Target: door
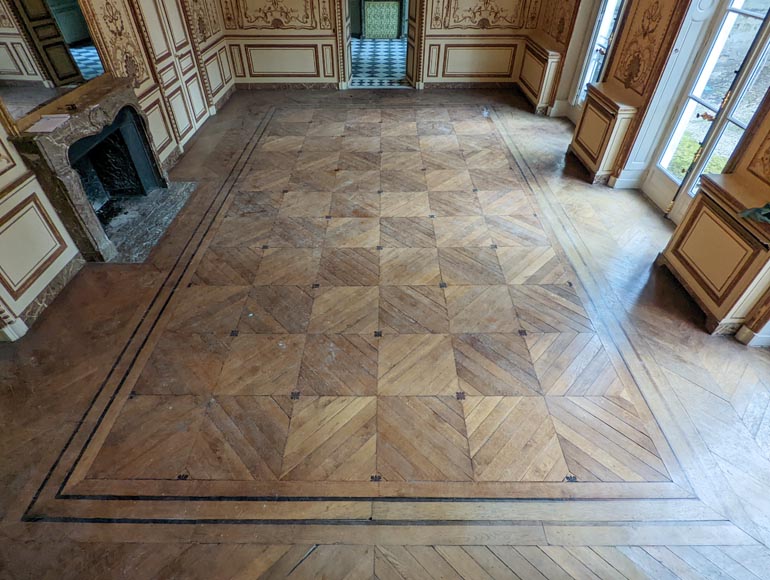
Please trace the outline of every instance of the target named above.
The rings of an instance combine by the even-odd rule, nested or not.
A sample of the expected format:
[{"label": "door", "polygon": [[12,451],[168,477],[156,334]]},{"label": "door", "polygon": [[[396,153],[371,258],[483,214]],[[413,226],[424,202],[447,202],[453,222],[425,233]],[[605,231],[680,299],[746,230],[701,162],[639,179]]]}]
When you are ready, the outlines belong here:
[{"label": "door", "polygon": [[52,14],[44,0],[11,0],[14,9],[21,22],[22,26],[50,80],[55,86],[59,86],[84,82],[80,72],[70,53],[63,37]]},{"label": "door", "polygon": [[180,146],[184,145],[209,116],[209,112],[188,29],[179,0],[139,0],[150,40],[154,63],[162,92],[172,116],[177,140]]},{"label": "door", "polygon": [[722,173],[770,83],[770,69],[767,62],[768,42],[770,38],[770,20],[765,19],[770,0],[732,0],[726,5],[694,82],[680,107],[680,115],[659,158],[657,167],[664,172],[675,191],[669,215],[676,222],[680,221],[698,188],[702,173]]},{"label": "door", "polygon": [[407,23],[407,39],[406,62],[406,78],[411,86],[421,88],[421,79],[418,78],[418,55],[421,55],[423,41],[422,26],[418,4],[427,0],[408,0]]}]

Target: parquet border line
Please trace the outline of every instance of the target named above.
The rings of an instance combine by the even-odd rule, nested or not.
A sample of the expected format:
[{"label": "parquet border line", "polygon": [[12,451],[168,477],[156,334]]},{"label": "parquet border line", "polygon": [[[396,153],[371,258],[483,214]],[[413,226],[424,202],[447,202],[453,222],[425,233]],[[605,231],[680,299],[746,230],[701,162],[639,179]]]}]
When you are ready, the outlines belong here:
[{"label": "parquet border line", "polygon": [[[72,521],[87,522],[186,523],[198,520],[165,520],[157,518],[72,518],[34,514],[33,509],[97,402],[116,373],[124,364],[127,356],[151,313],[155,315],[148,330],[137,347],[93,429],[59,486],[55,499],[63,500],[150,501],[178,502],[183,501],[239,501],[284,502],[310,501],[315,502],[416,502],[500,502],[549,501],[550,497],[508,498],[486,497],[423,497],[371,496],[367,497],[313,496],[185,496],[141,495],[129,496],[68,494],[63,492],[78,463],[90,445],[101,423],[124,384],[135,370],[135,364],[145,354],[145,359],[150,355],[145,349],[175,292],[190,269],[191,265],[202,257],[200,249],[207,241],[214,225],[220,223],[232,198],[232,191],[238,179],[257,147],[277,107],[272,106],[254,131],[247,147],[243,149],[197,225],[124,346],[56,460],[48,472],[22,517],[22,521]],[[536,211],[540,210],[540,203],[529,174],[535,175],[511,144],[510,139],[493,110],[492,117],[496,133],[507,149],[506,155],[516,164],[529,189],[528,196],[535,200]],[[410,109],[463,106],[467,104],[430,103],[390,107]],[[665,497],[637,498],[642,500],[670,499],[674,497],[690,499],[695,497],[687,484],[684,488],[677,482],[682,494]],[[298,522],[327,523],[334,520],[319,519],[303,520],[285,520],[267,519],[268,523]],[[169,282],[177,276],[161,307],[152,313]],[[240,523],[235,519],[212,520],[205,519],[197,522],[216,523]],[[571,497],[567,494],[569,501],[600,501],[592,497]],[[312,106],[288,104],[278,108],[317,108]],[[632,495],[601,499],[608,501],[636,498]],[[376,107],[369,105],[354,106],[346,105],[345,109],[364,109]],[[563,258],[567,255],[559,242],[554,247]],[[546,226],[552,238],[557,239],[552,230],[553,225],[546,221]],[[366,524],[366,520],[344,520],[337,520],[348,524],[352,521]],[[242,523],[253,523],[264,521],[249,519]],[[219,200],[219,205],[212,218],[211,212]],[[201,233],[200,228],[208,219],[209,223]],[[189,250],[199,235],[195,249]],[[669,467],[670,457],[662,460]],[[653,417],[661,436],[665,436]],[[677,461],[669,444],[670,455]],[[523,162],[530,174],[520,166]],[[554,485],[581,485],[559,483]],[[187,262],[179,269],[184,258]],[[473,106],[481,106],[477,101]],[[488,108],[495,109],[491,103]]]}]

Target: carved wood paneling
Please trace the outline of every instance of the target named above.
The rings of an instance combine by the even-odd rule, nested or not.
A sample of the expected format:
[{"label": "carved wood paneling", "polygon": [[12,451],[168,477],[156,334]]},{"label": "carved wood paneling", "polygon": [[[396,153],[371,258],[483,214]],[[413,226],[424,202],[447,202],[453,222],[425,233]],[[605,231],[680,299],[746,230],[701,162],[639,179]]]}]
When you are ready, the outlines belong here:
[{"label": "carved wood paneling", "polygon": [[[572,27],[579,3],[579,0],[544,0],[540,6],[540,28],[551,38],[561,44],[566,46],[571,35]],[[529,22],[531,25],[532,17],[532,12],[530,12]]]},{"label": "carved wood paneling", "polygon": [[658,0],[641,0],[631,4],[621,34],[611,72],[611,76],[625,87],[644,97],[649,97],[658,79],[662,65],[670,48],[665,39],[678,29],[681,16],[677,17],[677,13],[685,11],[687,2],[662,2]]},{"label": "carved wood paneling", "polygon": [[443,24],[445,29],[492,29],[507,28],[518,29],[523,28],[525,19],[525,0],[511,0],[499,3],[494,0],[447,0],[447,6]]},{"label": "carved wood paneling", "polygon": [[223,26],[219,10],[215,0],[190,0],[189,3],[191,15],[191,27],[197,40],[201,45],[221,32]]},{"label": "carved wood paneling", "polygon": [[758,150],[748,165],[748,171],[766,183],[770,185],[770,134],[768,134],[760,146]]},{"label": "carved wood paneling", "polygon": [[[14,300],[18,300],[46,271],[66,249],[67,245],[62,235],[55,226],[39,198],[37,193],[33,193],[0,218],[0,246],[18,250],[26,239],[27,254],[23,272],[17,263],[13,271],[7,270],[4,264],[0,264],[0,284]],[[34,245],[30,247],[29,238],[34,232]]]},{"label": "carved wood paneling", "polygon": [[132,85],[137,88],[152,80],[149,67],[142,48],[142,42],[129,6],[124,0],[82,0],[82,6],[89,28],[94,36],[102,57],[106,60],[109,68],[116,76],[132,79]]},{"label": "carved wood paneling", "polygon": [[242,29],[276,29],[299,30],[311,30],[317,28],[316,14],[313,0],[233,0],[236,10],[236,27]]}]

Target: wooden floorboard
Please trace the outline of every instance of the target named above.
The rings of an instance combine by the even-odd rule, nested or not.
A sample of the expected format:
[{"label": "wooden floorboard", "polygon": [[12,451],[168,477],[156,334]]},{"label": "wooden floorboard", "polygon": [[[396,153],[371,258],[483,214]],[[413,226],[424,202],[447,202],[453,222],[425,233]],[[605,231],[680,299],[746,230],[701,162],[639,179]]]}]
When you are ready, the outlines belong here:
[{"label": "wooden floorboard", "polygon": [[[770,513],[764,499],[770,476],[766,415],[770,358],[702,332],[697,313],[673,281],[649,267],[671,230],[636,194],[587,186],[571,159],[561,171],[570,128],[510,106],[510,94],[446,92],[389,106],[385,97],[350,104],[330,94],[293,93],[288,103],[262,95],[241,95],[209,124],[232,129],[218,152],[202,133],[174,173],[193,180],[205,157],[222,157],[149,261],[144,283],[136,269],[121,276],[88,268],[77,280],[80,296],[106,296],[114,285],[114,305],[89,305],[77,322],[63,322],[85,299],[65,294],[25,342],[0,350],[0,365],[16,383],[3,399],[8,426],[0,442],[11,469],[2,475],[9,491],[0,495],[0,568],[22,577],[570,578],[764,578],[769,565]],[[253,101],[260,113],[240,123]],[[536,142],[520,137],[534,130],[543,137]]]}]

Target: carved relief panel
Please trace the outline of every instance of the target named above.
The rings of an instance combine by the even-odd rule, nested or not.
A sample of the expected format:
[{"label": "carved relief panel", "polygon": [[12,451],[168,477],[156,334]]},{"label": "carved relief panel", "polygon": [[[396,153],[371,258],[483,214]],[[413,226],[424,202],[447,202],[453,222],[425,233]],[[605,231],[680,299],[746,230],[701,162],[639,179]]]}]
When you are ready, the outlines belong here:
[{"label": "carved relief panel", "polygon": [[525,13],[525,0],[511,0],[499,3],[495,0],[447,0],[443,25],[447,29],[484,29],[507,28],[519,29],[524,27]]},{"label": "carved relief panel", "polygon": [[0,3],[0,29],[7,31],[11,31],[16,32],[16,27],[12,19],[9,14],[7,9],[4,4]]},{"label": "carved relief panel", "polygon": [[116,76],[131,78],[134,88],[139,88],[147,81],[151,80],[149,69],[140,44],[140,37],[130,13],[129,9],[124,0],[90,0],[83,2],[83,8],[91,30],[98,37],[102,56],[108,61],[110,69]]},{"label": "carved relief panel", "polygon": [[[568,43],[571,32],[571,28],[578,5],[578,0],[544,0],[541,5],[540,14],[541,29],[552,38],[564,46]],[[530,21],[532,17],[532,12],[530,12]]]},{"label": "carved relief panel", "polygon": [[215,0],[190,0],[190,9],[192,20],[192,29],[199,43],[204,43],[222,31],[222,24],[219,9]]},{"label": "carved relief panel", "polygon": [[[222,0],[226,28],[237,29],[269,29],[310,30],[318,28],[314,0]],[[327,3],[325,14],[328,22],[329,12]]]},{"label": "carved relief panel", "polygon": [[641,96],[645,96],[649,84],[656,76],[655,71],[660,51],[665,45],[664,40],[670,27],[679,21],[674,15],[675,11],[682,8],[673,2],[662,2],[658,0],[642,0],[631,4],[627,22],[622,33],[623,37],[619,49],[618,57],[613,64],[612,77]]},{"label": "carved relief panel", "polygon": [[759,149],[748,165],[748,170],[757,177],[770,185],[770,135],[768,135],[761,144]]}]

